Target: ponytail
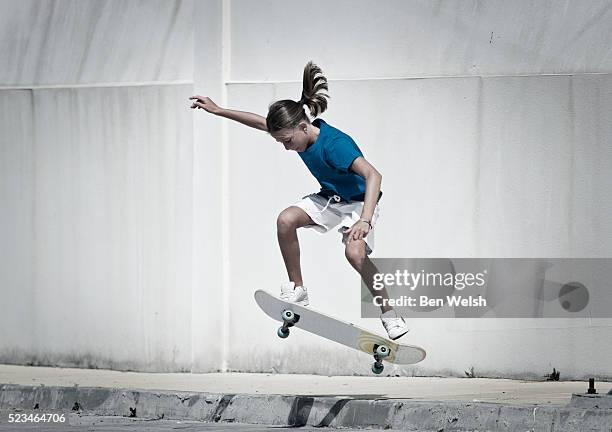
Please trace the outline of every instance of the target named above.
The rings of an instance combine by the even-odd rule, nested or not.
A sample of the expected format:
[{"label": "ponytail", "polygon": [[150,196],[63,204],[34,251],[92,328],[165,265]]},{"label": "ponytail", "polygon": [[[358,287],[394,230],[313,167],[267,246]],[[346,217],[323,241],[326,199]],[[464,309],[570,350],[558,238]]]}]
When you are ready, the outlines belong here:
[{"label": "ponytail", "polygon": [[316,117],[322,113],[327,109],[328,87],[327,80],[318,66],[311,61],[309,61],[304,70],[303,79],[303,87],[302,96],[299,103],[308,107],[312,117]]},{"label": "ponytail", "polygon": [[306,105],[312,117],[316,117],[322,113],[327,109],[328,89],[327,80],[318,66],[310,60],[304,69],[302,96],[298,102],[291,100],[284,100],[278,101],[270,105],[266,120],[267,128],[269,133],[274,133],[284,129],[293,129],[302,121],[310,122],[303,107]]}]

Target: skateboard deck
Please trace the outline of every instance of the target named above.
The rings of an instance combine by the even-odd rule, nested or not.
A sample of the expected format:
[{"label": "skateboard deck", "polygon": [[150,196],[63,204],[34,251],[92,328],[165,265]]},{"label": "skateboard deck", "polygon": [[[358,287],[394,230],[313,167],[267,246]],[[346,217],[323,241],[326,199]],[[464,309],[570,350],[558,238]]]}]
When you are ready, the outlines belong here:
[{"label": "skateboard deck", "polygon": [[[375,363],[371,369],[376,373],[382,372],[382,360],[397,364],[414,364],[423,360],[426,356],[425,350],[417,346],[402,344],[383,337],[350,323],[337,319],[311,308],[284,301],[264,290],[256,290],[254,296],[258,305],[267,315],[283,324],[276,333],[283,338],[288,336],[290,327],[297,327],[330,340],[374,356]],[[386,347],[388,352],[381,348],[377,351],[377,347]],[[286,311],[290,311],[286,316]]]}]

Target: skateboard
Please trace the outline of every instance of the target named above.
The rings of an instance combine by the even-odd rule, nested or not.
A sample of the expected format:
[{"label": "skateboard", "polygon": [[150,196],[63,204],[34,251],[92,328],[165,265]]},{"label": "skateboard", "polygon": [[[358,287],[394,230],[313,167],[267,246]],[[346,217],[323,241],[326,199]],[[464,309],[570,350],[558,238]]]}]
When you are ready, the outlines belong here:
[{"label": "skateboard", "polygon": [[311,308],[284,301],[264,290],[256,290],[254,294],[255,300],[261,309],[270,317],[282,323],[276,334],[283,339],[289,336],[291,327],[300,328],[309,332],[373,356],[372,372],[379,374],[384,370],[383,360],[394,364],[414,364],[423,360],[426,356],[425,350],[417,346],[402,344],[383,337],[350,323],[334,318]]}]

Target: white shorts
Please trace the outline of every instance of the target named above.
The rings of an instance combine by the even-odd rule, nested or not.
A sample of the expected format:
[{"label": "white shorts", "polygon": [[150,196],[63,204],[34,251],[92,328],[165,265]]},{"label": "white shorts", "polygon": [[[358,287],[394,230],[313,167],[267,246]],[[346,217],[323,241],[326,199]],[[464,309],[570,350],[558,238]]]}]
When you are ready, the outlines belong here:
[{"label": "white shorts", "polygon": [[[333,199],[329,199],[314,193],[303,198],[293,205],[302,209],[306,212],[315,223],[315,225],[308,225],[303,228],[311,228],[318,232],[323,234],[336,227],[340,226],[338,230],[342,235],[342,243],[346,244],[347,235],[344,233],[344,229],[352,227],[355,223],[361,219],[361,215],[364,203],[361,201],[343,201],[337,202]],[[366,243],[366,254],[370,255],[374,248],[374,233],[377,220],[379,216],[379,206],[377,203],[371,222],[372,228],[364,239]]]}]

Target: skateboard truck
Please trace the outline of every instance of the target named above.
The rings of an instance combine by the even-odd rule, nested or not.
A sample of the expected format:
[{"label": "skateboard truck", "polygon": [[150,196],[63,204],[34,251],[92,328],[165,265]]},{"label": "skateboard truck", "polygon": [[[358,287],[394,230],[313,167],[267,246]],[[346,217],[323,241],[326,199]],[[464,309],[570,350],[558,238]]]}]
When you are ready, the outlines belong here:
[{"label": "skateboard truck", "polygon": [[290,333],[289,328],[295,325],[299,321],[300,315],[294,313],[292,310],[287,309],[282,311],[282,316],[283,324],[277,331],[277,335],[282,338],[287,338]]},{"label": "skateboard truck", "polygon": [[373,353],[375,361],[372,365],[372,372],[376,374],[380,374],[384,370],[384,366],[382,360],[390,355],[390,351],[387,346],[383,345],[374,344],[373,349]]}]

